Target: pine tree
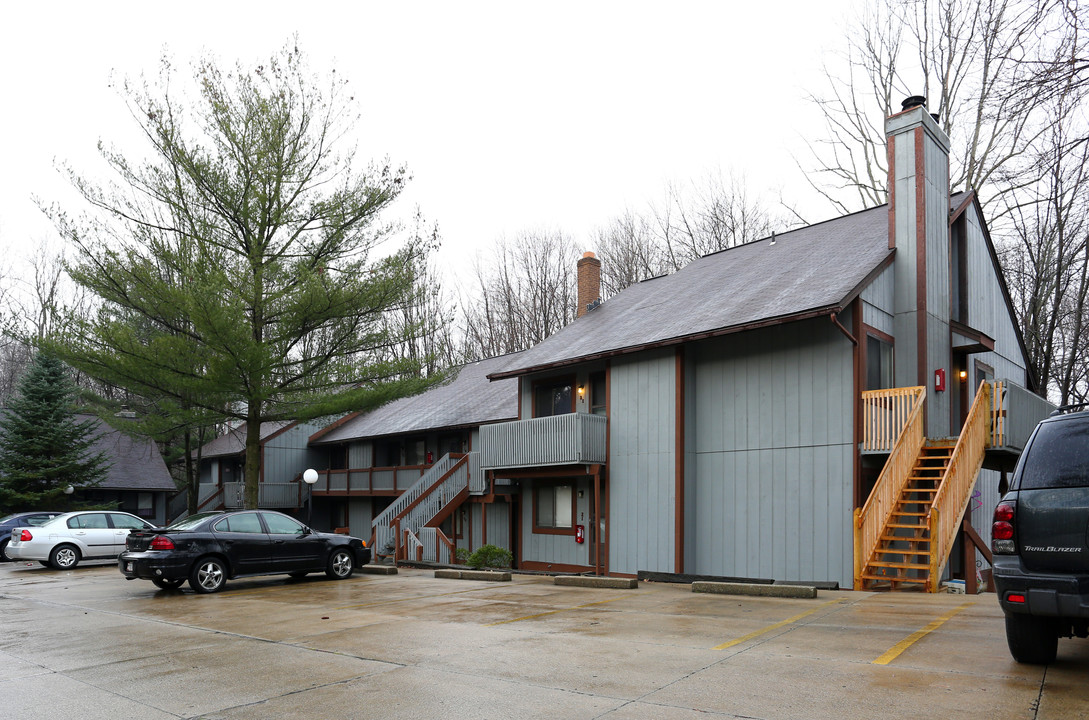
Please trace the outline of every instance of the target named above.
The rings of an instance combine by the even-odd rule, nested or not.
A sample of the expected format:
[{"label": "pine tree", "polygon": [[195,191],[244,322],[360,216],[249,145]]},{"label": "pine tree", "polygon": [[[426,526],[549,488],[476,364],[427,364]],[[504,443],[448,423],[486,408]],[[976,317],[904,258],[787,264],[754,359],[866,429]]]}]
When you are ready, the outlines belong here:
[{"label": "pine tree", "polygon": [[0,417],[0,515],[18,511],[62,509],[70,503],[64,491],[70,485],[81,488],[97,485],[105,478],[109,463],[104,454],[91,452],[96,424],[94,420],[79,420],[75,414],[75,388],[63,363],[53,355],[41,351],[35,357],[9,406]]}]

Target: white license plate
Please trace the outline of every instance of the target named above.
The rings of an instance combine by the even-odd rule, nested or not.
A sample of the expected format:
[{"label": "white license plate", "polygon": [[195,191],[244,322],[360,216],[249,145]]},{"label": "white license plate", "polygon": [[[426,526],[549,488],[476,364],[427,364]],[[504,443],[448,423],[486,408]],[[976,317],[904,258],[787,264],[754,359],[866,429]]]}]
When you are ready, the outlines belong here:
[{"label": "white license plate", "polygon": [[134,563],[132,562],[127,562],[126,561],[125,566],[126,571],[131,572],[133,571],[134,567]]}]

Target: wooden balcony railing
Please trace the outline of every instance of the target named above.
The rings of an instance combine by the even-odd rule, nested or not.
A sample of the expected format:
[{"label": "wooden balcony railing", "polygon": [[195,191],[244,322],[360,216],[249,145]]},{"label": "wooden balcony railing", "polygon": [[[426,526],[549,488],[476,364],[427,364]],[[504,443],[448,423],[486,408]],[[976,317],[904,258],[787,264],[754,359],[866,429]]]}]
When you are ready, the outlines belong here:
[{"label": "wooden balcony railing", "polygon": [[890,452],[895,445],[900,433],[906,426],[909,418],[925,398],[925,388],[920,386],[866,391],[862,393],[863,423],[862,451],[867,452]]},{"label": "wooden balcony railing", "polygon": [[928,520],[931,530],[929,583],[931,592],[937,592],[941,574],[957,534],[977,477],[983,462],[986,448],[992,443],[991,431],[994,414],[991,383],[982,381],[933,501]]},{"label": "wooden balcony railing", "polygon": [[570,413],[561,415],[486,425],[480,427],[481,465],[483,469],[494,469],[605,462],[607,417],[583,413]]},{"label": "wooden balcony railing", "polygon": [[430,464],[419,465],[323,470],[318,471],[319,477],[313,488],[314,494],[318,497],[380,494],[396,495],[409,489],[431,468]]},{"label": "wooden balcony railing", "polygon": [[[890,454],[878,479],[864,506],[855,510],[854,527],[855,541],[854,545],[855,589],[861,590],[863,568],[880,542],[880,537],[910,476],[913,467],[925,440],[924,425],[925,387],[894,389],[911,391],[910,410],[904,419],[902,430],[891,428],[888,419],[879,419],[874,426],[882,432],[874,434],[875,439],[896,435]],[[901,394],[886,390],[873,392],[890,393],[891,398],[899,398]],[[897,407],[910,401],[896,399]]]}]

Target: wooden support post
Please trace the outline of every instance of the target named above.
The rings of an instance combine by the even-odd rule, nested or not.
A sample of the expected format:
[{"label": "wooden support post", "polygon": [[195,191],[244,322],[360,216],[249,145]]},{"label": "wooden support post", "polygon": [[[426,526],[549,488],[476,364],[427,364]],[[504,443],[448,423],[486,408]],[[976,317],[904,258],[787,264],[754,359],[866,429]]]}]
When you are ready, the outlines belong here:
[{"label": "wooden support post", "polygon": [[961,535],[962,539],[965,593],[972,596],[978,592],[978,586],[976,580],[976,568],[975,559],[976,549],[970,535],[971,526],[967,512],[962,521]]}]

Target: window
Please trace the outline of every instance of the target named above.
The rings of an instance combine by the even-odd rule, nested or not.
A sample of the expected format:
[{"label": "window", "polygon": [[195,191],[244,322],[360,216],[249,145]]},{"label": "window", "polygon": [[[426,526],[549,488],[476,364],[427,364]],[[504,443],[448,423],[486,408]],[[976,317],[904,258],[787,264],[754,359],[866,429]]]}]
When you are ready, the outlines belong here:
[{"label": "window", "polygon": [[967,231],[966,213],[962,213],[952,224],[950,238],[950,253],[951,269],[950,274],[951,290],[950,294],[951,302],[951,315],[952,319],[968,324],[968,282]]},{"label": "window", "polygon": [[889,342],[868,332],[866,336],[866,390],[874,390],[894,387],[893,366],[893,345]]},{"label": "window", "polygon": [[295,535],[300,536],[304,534],[304,526],[300,523],[293,519],[282,515],[269,513],[264,513],[263,518],[270,534],[291,535]]},{"label": "window", "polygon": [[535,487],[534,500],[534,532],[573,532],[575,512],[575,497],[573,484],[542,484]]},{"label": "window", "polygon": [[115,513],[111,513],[111,518],[114,528],[129,529],[143,529],[149,526],[147,523],[137,518],[122,514]]},{"label": "window", "polygon": [[606,415],[607,407],[605,372],[598,372],[590,374],[590,413],[596,415]]},{"label": "window", "polygon": [[574,402],[574,382],[572,378],[561,380],[543,381],[534,385],[534,392],[533,417],[546,417],[571,413],[575,411]]},{"label": "window", "polygon": [[91,513],[72,517],[67,522],[68,528],[91,529],[101,529],[108,528],[108,522],[105,513]]},{"label": "window", "polygon": [[246,513],[244,514],[229,516],[218,522],[214,527],[215,532],[250,533],[260,534],[264,532],[256,513]]}]

